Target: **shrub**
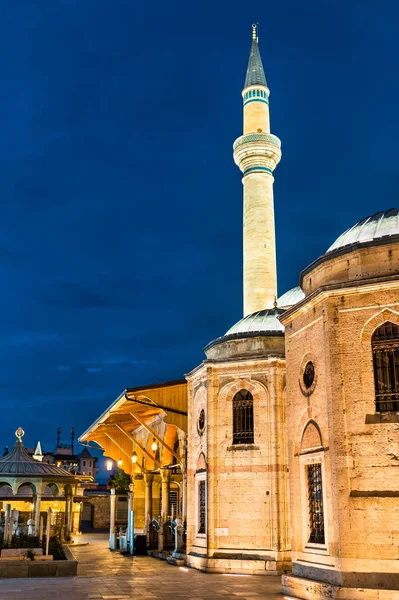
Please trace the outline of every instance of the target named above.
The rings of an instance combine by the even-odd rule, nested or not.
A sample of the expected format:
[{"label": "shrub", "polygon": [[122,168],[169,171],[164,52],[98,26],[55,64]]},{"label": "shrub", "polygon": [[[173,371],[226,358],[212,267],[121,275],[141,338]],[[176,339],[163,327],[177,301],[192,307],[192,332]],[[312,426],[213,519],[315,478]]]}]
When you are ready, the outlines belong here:
[{"label": "shrub", "polygon": [[[49,540],[49,554],[52,555],[54,560],[65,560],[66,558],[65,554],[62,548],[62,544],[58,536],[51,536]],[[43,542],[43,550],[45,553],[46,543],[46,539],[44,535]]]},{"label": "shrub", "polygon": [[32,562],[35,558],[35,555],[32,549],[28,549],[26,553],[26,558],[30,559]]},{"label": "shrub", "polygon": [[30,536],[21,533],[20,535],[13,535],[11,541],[8,545],[9,548],[40,548],[41,544],[38,536]]}]

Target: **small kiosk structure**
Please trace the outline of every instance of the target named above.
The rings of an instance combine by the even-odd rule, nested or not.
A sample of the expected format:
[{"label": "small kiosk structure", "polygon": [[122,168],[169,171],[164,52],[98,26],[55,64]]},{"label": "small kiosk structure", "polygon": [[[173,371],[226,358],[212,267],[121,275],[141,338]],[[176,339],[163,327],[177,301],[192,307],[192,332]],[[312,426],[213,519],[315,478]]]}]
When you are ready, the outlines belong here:
[{"label": "small kiosk structure", "polygon": [[27,529],[29,520],[30,531],[35,535],[39,535],[41,513],[46,513],[48,508],[52,509],[53,528],[59,531],[62,537],[68,537],[72,530],[75,522],[75,529],[79,527],[79,519],[80,505],[73,502],[77,487],[82,478],[72,474],[61,467],[40,462],[29,455],[23,444],[22,439],[24,432],[21,427],[16,430],[17,441],[11,451],[0,459],[0,503],[3,512],[6,504],[11,505],[9,509],[18,511],[20,522],[16,524],[15,531],[25,520]]}]

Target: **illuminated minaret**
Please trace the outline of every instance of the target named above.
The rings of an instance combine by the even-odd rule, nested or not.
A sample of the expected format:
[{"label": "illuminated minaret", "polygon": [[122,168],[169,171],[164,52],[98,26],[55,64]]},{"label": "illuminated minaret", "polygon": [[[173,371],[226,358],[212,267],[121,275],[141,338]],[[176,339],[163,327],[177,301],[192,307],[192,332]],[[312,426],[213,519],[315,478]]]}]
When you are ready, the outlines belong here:
[{"label": "illuminated minaret", "polygon": [[243,251],[244,267],[243,271],[244,295],[244,316],[261,310],[273,308],[277,294],[276,256],[273,187],[273,172],[281,157],[281,141],[270,133],[269,100],[270,93],[268,89],[258,46],[257,25],[252,25],[252,44],[243,92],[244,111],[243,122],[243,135],[234,142],[234,160],[243,173],[244,198],[243,223]]}]

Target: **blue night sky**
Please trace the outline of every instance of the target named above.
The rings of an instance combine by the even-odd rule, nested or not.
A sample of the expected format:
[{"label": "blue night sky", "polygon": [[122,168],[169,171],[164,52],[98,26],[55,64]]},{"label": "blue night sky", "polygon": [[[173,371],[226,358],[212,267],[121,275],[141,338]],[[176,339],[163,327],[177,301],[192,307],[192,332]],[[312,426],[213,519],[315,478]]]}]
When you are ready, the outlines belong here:
[{"label": "blue night sky", "polygon": [[44,449],[53,449],[59,425],[67,442],[72,425],[80,435],[124,388],[180,378],[203,360],[202,348],[242,317],[242,189],[240,172],[232,160],[232,143],[242,132],[242,90],[251,42],[251,23],[258,20],[260,47],[271,96],[271,131],[282,139],[283,158],[276,172],[275,193],[279,294],[298,284],[300,271],[324,252],[339,234],[366,215],[398,205],[399,173],[398,65],[399,61],[398,3],[394,1],[284,0],[277,2],[200,1],[138,2],[131,0],[20,0],[3,3],[1,16],[0,177],[1,218],[0,235],[1,294],[0,444],[12,444],[17,426],[25,427],[27,446],[40,439]]}]

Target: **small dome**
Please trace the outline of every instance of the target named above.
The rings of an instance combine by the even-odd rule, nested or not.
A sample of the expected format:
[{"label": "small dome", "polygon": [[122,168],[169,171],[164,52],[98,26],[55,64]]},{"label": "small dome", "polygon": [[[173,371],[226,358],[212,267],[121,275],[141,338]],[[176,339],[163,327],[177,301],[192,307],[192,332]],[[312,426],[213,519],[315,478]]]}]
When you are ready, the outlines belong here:
[{"label": "small dome", "polygon": [[302,300],[306,296],[300,286],[296,286],[288,291],[279,298],[278,297],[277,304],[278,308],[287,309],[293,306]]},{"label": "small dome", "polygon": [[244,337],[247,334],[255,335],[256,333],[263,334],[280,334],[284,332],[284,327],[277,318],[285,311],[279,308],[274,308],[253,313],[243,318],[227,331],[224,337],[231,336],[240,336]]},{"label": "small dome", "polygon": [[377,213],[362,220],[346,231],[333,243],[327,251],[327,253],[355,244],[370,242],[374,240],[386,237],[399,235],[399,209],[394,208],[386,211]]},{"label": "small dome", "polygon": [[45,477],[43,476],[74,478],[71,474],[63,468],[40,462],[34,459],[27,453],[21,440],[19,438],[16,442],[12,450],[6,455],[0,459],[0,476],[18,476]]}]

